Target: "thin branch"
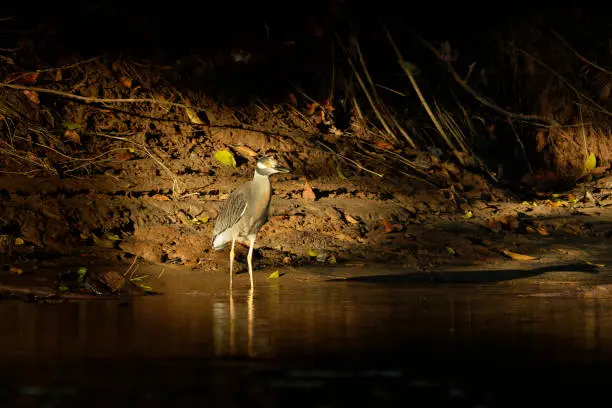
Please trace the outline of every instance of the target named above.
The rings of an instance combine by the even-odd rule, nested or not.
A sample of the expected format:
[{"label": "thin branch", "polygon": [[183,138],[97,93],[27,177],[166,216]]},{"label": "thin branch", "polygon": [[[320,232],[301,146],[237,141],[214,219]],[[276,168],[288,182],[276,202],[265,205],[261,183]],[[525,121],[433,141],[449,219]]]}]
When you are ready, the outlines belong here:
[{"label": "thin branch", "polygon": [[412,73],[408,68],[399,49],[395,43],[389,31],[384,26],[383,28],[389,41],[398,59],[402,69],[409,79],[422,105],[439,133],[444,139],[450,148],[456,153],[456,148],[449,138],[447,134],[434,114],[419,87]]},{"label": "thin branch", "polygon": [[50,89],[38,87],[32,87],[7,83],[0,83],[0,87],[21,90],[26,90],[41,93],[51,94],[89,103],[144,103],[165,105],[202,111],[206,110],[203,108],[198,108],[184,104],[148,98],[104,98],[88,97]]},{"label": "thin branch", "polygon": [[343,50],[347,56],[347,59],[352,69],[355,76],[374,112],[380,122],[388,135],[394,140],[397,140],[397,138],[390,128],[377,107],[375,102],[364,81],[358,71],[356,67],[338,35],[335,36],[340,46]]},{"label": "thin branch", "polygon": [[594,100],[578,90],[578,89],[560,74],[547,64],[538,58],[521,49],[517,47],[512,43],[508,44],[515,49],[519,53],[529,58],[531,58],[536,62],[548,70],[556,77],[565,85],[577,95],[583,98],[599,109],[603,113],[609,116],[612,116],[612,112],[609,111],[600,105]]},{"label": "thin branch", "polygon": [[383,179],[383,174],[378,173],[368,169],[364,167],[357,162],[341,154],[336,152],[328,146],[323,143],[319,141],[315,142],[320,145],[334,154],[339,157],[347,161],[359,169],[379,177]]},{"label": "thin branch", "polygon": [[589,60],[573,48],[561,35],[551,28],[550,30],[569,50],[576,55],[576,57],[584,62],[605,73],[612,76],[612,71],[602,67],[593,62]]},{"label": "thin branch", "polygon": [[481,95],[475,90],[467,84],[467,83],[455,70],[450,62],[444,60],[444,59],[431,43],[428,42],[417,34],[413,32],[416,37],[437,57],[446,64],[449,71],[455,81],[467,92],[482,104],[487,107],[503,115],[519,120],[544,123],[553,126],[558,126],[559,124],[556,120],[547,118],[537,115],[529,115],[511,112],[502,108],[487,98]]},{"label": "thin branch", "polygon": [[21,78],[33,72],[37,73],[50,72],[60,70],[65,70],[73,68],[77,66],[89,63],[97,60],[105,56],[104,54],[100,56],[92,57],[92,58],[68,65],[54,68],[38,69],[40,70],[26,72],[14,78],[6,83],[11,83],[16,81]]}]

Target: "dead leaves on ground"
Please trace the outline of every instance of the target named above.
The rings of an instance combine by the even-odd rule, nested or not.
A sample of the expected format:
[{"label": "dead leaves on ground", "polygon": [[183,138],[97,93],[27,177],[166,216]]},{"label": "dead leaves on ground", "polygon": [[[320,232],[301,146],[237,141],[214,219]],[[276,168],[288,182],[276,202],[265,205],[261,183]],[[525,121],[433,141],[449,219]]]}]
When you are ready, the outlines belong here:
[{"label": "dead leaves on ground", "polygon": [[525,261],[531,261],[538,260],[538,258],[514,252],[506,249],[502,249],[501,252],[505,255],[514,260]]},{"label": "dead leaves on ground", "polygon": [[538,225],[534,220],[527,218],[523,218],[512,215],[504,215],[506,216],[494,217],[489,218],[487,225],[491,231],[496,232],[503,230],[516,233],[521,233],[526,232],[533,233],[537,233],[542,236],[548,236],[550,234],[546,227],[542,225]]},{"label": "dead leaves on ground", "polygon": [[393,223],[386,219],[382,219],[382,224],[386,233],[390,233],[395,231],[399,231],[402,229],[402,225],[400,224]]},{"label": "dead leaves on ground", "polygon": [[36,105],[39,105],[40,103],[39,95],[37,92],[29,90],[23,90],[24,95],[33,103]]},{"label": "dead leaves on ground", "polygon": [[246,146],[242,145],[233,145],[232,148],[241,156],[247,158],[254,158],[258,156],[258,153],[256,152],[252,149]]}]

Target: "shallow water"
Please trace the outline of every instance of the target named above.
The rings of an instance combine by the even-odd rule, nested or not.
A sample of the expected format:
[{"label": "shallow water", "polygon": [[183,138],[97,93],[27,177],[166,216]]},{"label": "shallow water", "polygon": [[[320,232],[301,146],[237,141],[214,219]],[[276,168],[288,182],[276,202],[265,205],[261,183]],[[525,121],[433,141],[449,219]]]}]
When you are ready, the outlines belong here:
[{"label": "shallow water", "polygon": [[527,297],[519,296],[551,289],[537,284],[386,285],[345,282],[319,282],[301,285],[282,278],[259,283],[253,292],[238,283],[230,294],[226,280],[213,280],[193,272],[179,272],[164,279],[164,295],[137,298],[125,306],[114,300],[96,300],[62,303],[0,302],[0,318],[3,325],[0,340],[0,401],[2,406],[75,406],[85,404],[96,406],[159,406],[206,402],[214,406],[347,406],[365,402],[378,406],[395,406],[399,403],[456,406],[508,406],[523,401],[567,401],[574,397],[583,404],[612,379],[609,363],[612,349],[612,303],[605,299],[588,299],[573,297]]}]

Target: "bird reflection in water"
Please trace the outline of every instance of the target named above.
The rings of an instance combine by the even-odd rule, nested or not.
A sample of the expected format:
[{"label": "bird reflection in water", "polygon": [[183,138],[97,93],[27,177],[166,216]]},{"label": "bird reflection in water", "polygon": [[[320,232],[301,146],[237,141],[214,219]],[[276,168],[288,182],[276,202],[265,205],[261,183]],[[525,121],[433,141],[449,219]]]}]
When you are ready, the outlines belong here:
[{"label": "bird reflection in water", "polygon": [[[236,343],[237,332],[236,328],[240,325],[240,320],[236,315],[236,308],[233,289],[230,283],[229,298],[229,312],[230,316],[229,323],[229,336],[230,354],[235,355],[239,354],[237,348],[237,341]],[[248,291],[246,300],[247,312],[247,355],[250,357],[254,357],[253,343],[254,329],[254,290],[252,286]]]}]

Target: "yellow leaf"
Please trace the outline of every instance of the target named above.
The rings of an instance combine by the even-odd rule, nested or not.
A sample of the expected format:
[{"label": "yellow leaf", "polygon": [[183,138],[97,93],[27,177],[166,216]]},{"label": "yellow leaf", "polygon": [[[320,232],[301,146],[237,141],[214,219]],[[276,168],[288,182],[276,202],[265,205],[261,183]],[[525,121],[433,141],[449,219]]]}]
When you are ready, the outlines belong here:
[{"label": "yellow leaf", "polygon": [[190,106],[186,108],[186,111],[187,115],[192,123],[197,124],[204,124],[204,122],[200,119],[198,115],[193,108],[190,107],[191,106],[190,102],[186,99],[185,104]]},{"label": "yellow leaf", "polygon": [[502,249],[502,253],[511,258],[515,260],[528,261],[535,260],[539,259],[528,255],[521,254],[510,251],[506,249]]},{"label": "yellow leaf", "polygon": [[216,160],[225,165],[233,167],[236,167],[236,161],[233,154],[230,151],[226,150],[220,150],[216,152],[215,151],[214,157]]},{"label": "yellow leaf", "polygon": [[275,271],[269,275],[268,279],[278,279],[279,277],[279,271],[277,270]]},{"label": "yellow leaf", "polygon": [[64,125],[66,129],[71,130],[75,130],[80,128],[82,126],[79,124],[67,122],[64,122]]},{"label": "yellow leaf", "polygon": [[584,164],[584,172],[586,173],[590,172],[594,169],[596,168],[596,162],[597,164],[596,156],[592,153],[590,153]]},{"label": "yellow leaf", "polygon": [[593,263],[587,260],[585,260],[585,263],[589,265],[596,266],[602,268],[600,267],[605,267],[605,264],[599,264]]},{"label": "yellow leaf", "polygon": [[106,238],[112,241],[117,241],[122,239],[117,235],[113,233],[109,232],[106,232],[105,235]]},{"label": "yellow leaf", "polygon": [[131,147],[129,147],[128,150],[130,153],[134,153],[135,151],[135,149]]},{"label": "yellow leaf", "polygon": [[24,240],[22,238],[18,237],[14,240],[15,245],[19,246],[24,245]]},{"label": "yellow leaf", "polygon": [[19,268],[12,266],[10,268],[10,273],[13,274],[21,275],[23,272],[23,270]]},{"label": "yellow leaf", "polygon": [[81,232],[79,235],[82,240],[87,240],[89,238],[87,234]]},{"label": "yellow leaf", "polygon": [[209,217],[204,215],[197,218],[201,223],[207,223],[209,221]]},{"label": "yellow leaf", "polygon": [[464,218],[469,219],[473,217],[473,215],[472,211],[469,210],[465,212]]},{"label": "yellow leaf", "polygon": [[337,162],[336,170],[337,170],[338,177],[342,180],[347,180],[346,176],[342,173],[339,162],[338,164]]},{"label": "yellow leaf", "polygon": [[92,240],[93,238],[95,244],[106,248],[113,248],[114,246],[114,242],[108,239],[104,238],[99,238],[94,234],[92,234]]},{"label": "yellow leaf", "polygon": [[314,257],[318,256],[319,252],[315,250],[309,248],[308,251],[308,256],[310,257]]},{"label": "yellow leaf", "polygon": [[449,253],[449,254],[453,255],[457,255],[456,254],[455,250],[451,247],[446,247],[446,249]]}]

